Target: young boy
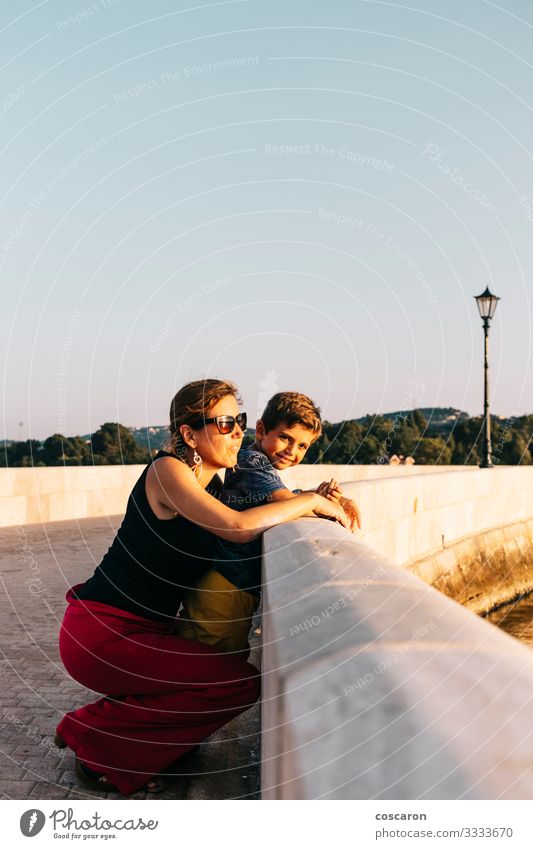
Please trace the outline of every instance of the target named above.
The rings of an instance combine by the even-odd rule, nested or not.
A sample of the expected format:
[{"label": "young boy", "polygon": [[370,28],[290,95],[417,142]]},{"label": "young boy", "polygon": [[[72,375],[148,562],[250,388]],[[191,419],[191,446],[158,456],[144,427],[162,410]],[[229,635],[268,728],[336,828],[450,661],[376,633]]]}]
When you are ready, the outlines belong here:
[{"label": "young boy", "polygon": [[[305,395],[293,392],[284,392],[273,395],[256,426],[255,442],[251,447],[239,450],[236,468],[226,470],[222,500],[233,509],[244,510],[266,502],[291,498],[296,495],[285,487],[278,472],[300,463],[310,446],[320,435],[322,427],[319,408]],[[261,585],[261,537],[249,543],[237,544],[218,539],[213,567],[205,574],[196,587],[187,593],[176,631],[177,635],[209,644],[229,652],[245,652],[249,649],[247,640],[253,614],[258,605]],[[354,502],[344,497],[334,480],[322,483],[317,489],[320,494],[339,501],[352,521],[360,525],[358,511]]]}]

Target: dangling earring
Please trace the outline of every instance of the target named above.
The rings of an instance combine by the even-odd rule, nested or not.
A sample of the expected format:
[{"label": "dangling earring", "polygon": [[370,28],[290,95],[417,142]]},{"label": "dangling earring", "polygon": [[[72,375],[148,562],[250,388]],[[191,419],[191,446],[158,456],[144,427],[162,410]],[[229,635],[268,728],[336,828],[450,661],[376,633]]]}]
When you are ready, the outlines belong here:
[{"label": "dangling earring", "polygon": [[202,458],[194,448],[193,460],[193,464],[192,469],[195,477],[199,478],[201,474],[202,470]]}]

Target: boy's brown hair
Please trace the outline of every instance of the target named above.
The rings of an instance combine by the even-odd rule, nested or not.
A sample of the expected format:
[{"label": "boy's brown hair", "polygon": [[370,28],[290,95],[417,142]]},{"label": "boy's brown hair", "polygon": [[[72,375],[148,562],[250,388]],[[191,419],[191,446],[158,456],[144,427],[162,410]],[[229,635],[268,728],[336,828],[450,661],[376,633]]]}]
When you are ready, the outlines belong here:
[{"label": "boy's brown hair", "polygon": [[318,438],[322,431],[321,411],[308,396],[295,392],[282,392],[276,394],[269,400],[261,418],[267,433],[283,421],[289,427],[300,425],[312,431],[314,440]]}]

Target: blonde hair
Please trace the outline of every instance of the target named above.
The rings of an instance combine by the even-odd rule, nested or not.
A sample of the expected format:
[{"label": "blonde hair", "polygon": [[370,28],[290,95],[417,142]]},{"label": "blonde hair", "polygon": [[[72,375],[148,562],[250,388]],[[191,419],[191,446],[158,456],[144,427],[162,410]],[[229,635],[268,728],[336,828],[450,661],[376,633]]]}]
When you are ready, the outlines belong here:
[{"label": "blonde hair", "polygon": [[232,395],[240,402],[237,386],[230,381],[214,379],[203,379],[187,383],[176,393],[171,402],[170,409],[170,435],[162,449],[186,462],[186,446],[180,431],[180,427],[185,424],[191,425],[208,416],[211,409],[221,398]]}]

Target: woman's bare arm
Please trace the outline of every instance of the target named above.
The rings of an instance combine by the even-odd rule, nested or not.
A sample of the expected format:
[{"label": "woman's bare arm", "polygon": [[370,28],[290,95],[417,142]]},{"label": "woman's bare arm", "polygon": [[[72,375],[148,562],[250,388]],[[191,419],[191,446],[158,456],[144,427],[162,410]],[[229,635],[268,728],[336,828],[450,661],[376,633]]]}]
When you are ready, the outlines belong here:
[{"label": "woman's bare arm", "polygon": [[257,535],[278,524],[296,519],[314,510],[319,511],[321,515],[332,515],[348,528],[349,524],[340,507],[315,493],[305,493],[288,500],[251,508],[242,512],[231,509],[206,492],[199,484],[190,468],[174,458],[166,457],[153,462],[146,477],[147,496],[174,514],[178,514],[218,536],[231,542],[244,543],[254,539]]}]

